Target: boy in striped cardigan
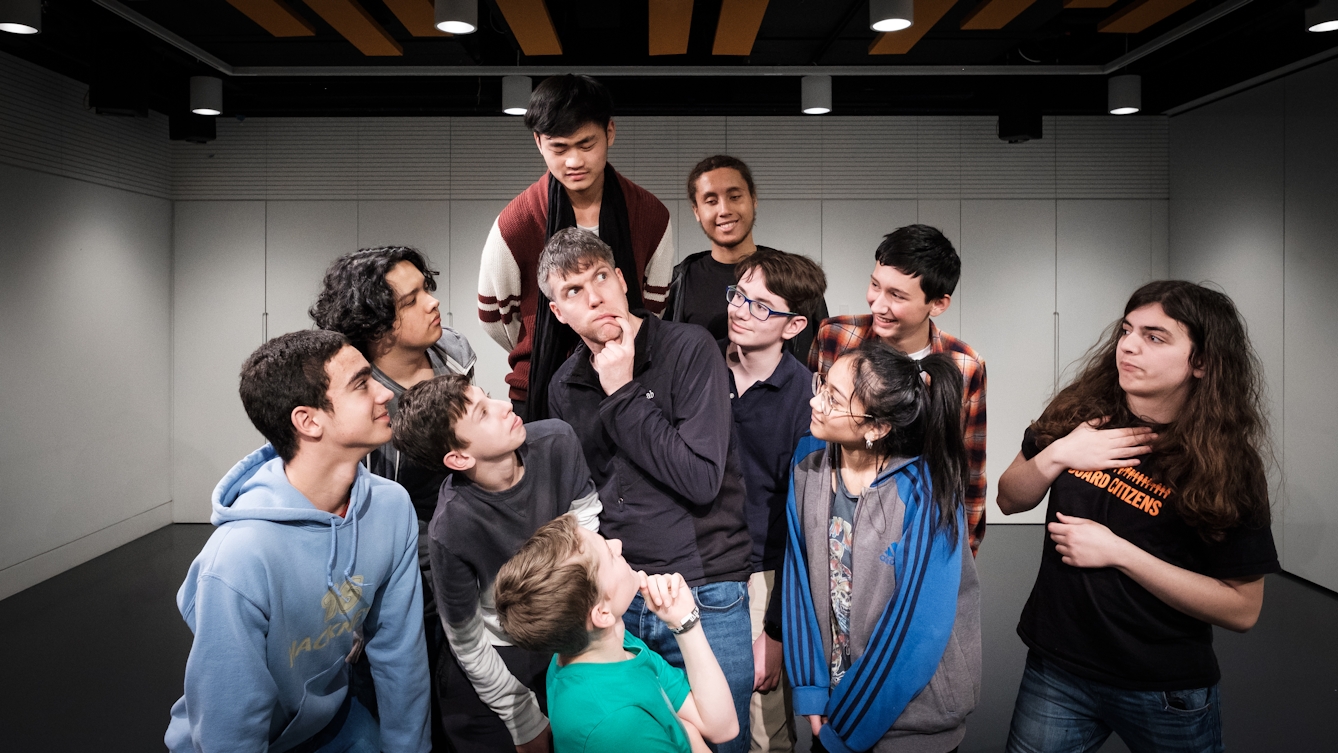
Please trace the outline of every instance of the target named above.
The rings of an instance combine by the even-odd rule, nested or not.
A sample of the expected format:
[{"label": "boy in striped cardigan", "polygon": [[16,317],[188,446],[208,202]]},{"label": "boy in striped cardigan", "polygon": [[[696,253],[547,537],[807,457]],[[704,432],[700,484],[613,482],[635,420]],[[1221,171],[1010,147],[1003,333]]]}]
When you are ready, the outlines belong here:
[{"label": "boy in striped cardigan", "polygon": [[485,331],[509,353],[510,373],[505,377],[516,413],[529,421],[547,418],[547,382],[579,341],[567,326],[554,320],[536,280],[537,261],[547,239],[559,230],[576,226],[596,234],[613,249],[617,264],[629,286],[628,303],[658,316],[663,310],[675,254],[667,209],[656,197],[617,172],[606,160],[616,135],[611,96],[604,86],[590,77],[570,74],[548,78],[535,89],[524,119],[547,166],[547,173],[509,203],[497,218],[485,242],[480,261],[478,315]]}]

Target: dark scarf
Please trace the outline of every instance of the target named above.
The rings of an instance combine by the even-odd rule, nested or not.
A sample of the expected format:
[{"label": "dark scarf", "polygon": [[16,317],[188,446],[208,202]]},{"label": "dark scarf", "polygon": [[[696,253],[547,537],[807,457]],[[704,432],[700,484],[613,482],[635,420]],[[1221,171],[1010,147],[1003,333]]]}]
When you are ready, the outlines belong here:
[{"label": "dark scarf", "polygon": [[[549,307],[550,300],[539,290],[536,313],[534,339],[528,375],[528,390],[524,420],[528,422],[549,418],[548,401],[549,381],[580,342],[580,338],[569,326],[558,321]],[[606,162],[599,218],[599,237],[612,248],[616,267],[622,274],[628,286],[627,294],[629,309],[643,308],[641,283],[632,246],[630,220],[626,203],[617,174],[612,165]],[[562,183],[550,174],[548,182],[548,208],[545,241],[560,230],[577,226],[573,207]]]}]

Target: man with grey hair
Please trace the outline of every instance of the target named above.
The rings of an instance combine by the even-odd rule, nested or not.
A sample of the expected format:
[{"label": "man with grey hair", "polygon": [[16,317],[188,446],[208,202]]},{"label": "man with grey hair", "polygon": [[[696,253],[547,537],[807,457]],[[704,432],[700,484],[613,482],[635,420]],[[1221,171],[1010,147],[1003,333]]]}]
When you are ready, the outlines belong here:
[{"label": "man with grey hair", "polygon": [[[628,310],[626,282],[608,246],[593,234],[572,227],[553,234],[537,262],[538,281],[556,318],[573,329],[583,342],[553,376],[548,390],[550,415],[568,422],[576,431],[604,507],[601,517],[602,534],[623,541],[623,555],[632,566],[649,574],[681,572],[701,607],[700,622],[729,683],[739,721],[740,736],[718,748],[726,753],[742,753],[749,748],[748,711],[754,676],[747,582],[751,574],[751,541],[745,515],[745,489],[736,441],[733,435],[728,370],[716,341],[700,326],[664,321],[641,310]],[[684,667],[674,636],[637,595],[623,617],[626,628],[675,666]]]}]

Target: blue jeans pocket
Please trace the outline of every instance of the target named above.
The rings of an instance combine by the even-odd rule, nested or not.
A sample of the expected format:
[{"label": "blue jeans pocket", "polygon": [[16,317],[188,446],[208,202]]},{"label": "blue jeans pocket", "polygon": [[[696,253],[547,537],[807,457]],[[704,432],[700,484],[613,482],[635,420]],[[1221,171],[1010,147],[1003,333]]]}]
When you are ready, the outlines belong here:
[{"label": "blue jeans pocket", "polygon": [[1193,689],[1168,691],[1162,693],[1163,698],[1164,710],[1174,714],[1187,715],[1199,715],[1211,709],[1210,688]]},{"label": "blue jeans pocket", "polygon": [[699,610],[703,612],[724,612],[741,607],[746,608],[745,601],[747,594],[747,582],[738,582],[728,581],[707,584],[694,589]]}]

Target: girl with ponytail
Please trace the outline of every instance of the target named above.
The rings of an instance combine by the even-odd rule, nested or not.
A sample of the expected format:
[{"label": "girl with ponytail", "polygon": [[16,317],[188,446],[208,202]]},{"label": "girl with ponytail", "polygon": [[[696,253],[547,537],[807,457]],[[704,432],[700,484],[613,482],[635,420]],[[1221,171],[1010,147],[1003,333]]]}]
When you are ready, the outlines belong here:
[{"label": "girl with ponytail", "polygon": [[876,340],[838,358],[824,378],[815,374],[810,432],[795,451],[787,510],[789,534],[783,581],[783,646],[797,714],[809,717],[816,741],[829,751],[907,751],[943,753],[954,750],[965,735],[965,718],[978,701],[981,675],[979,585],[966,531],[964,499],[969,473],[961,421],[962,376],[950,356],[935,353],[917,361]]},{"label": "girl with ponytail", "polygon": [[1005,515],[1034,508],[1048,493],[1047,532],[1037,579],[1017,629],[1030,651],[1014,711],[1007,751],[1011,753],[1052,753],[1095,750],[1115,731],[1132,751],[1210,752],[1223,750],[1218,685],[1220,673],[1212,646],[1213,624],[1242,633],[1255,624],[1263,604],[1264,574],[1280,570],[1269,525],[1268,489],[1263,458],[1267,453],[1260,370],[1238,311],[1225,294],[1185,281],[1157,281],[1136,290],[1106,340],[1093,348],[1075,381],[1060,391],[1024,435],[1020,452],[998,483],[998,503]]}]

